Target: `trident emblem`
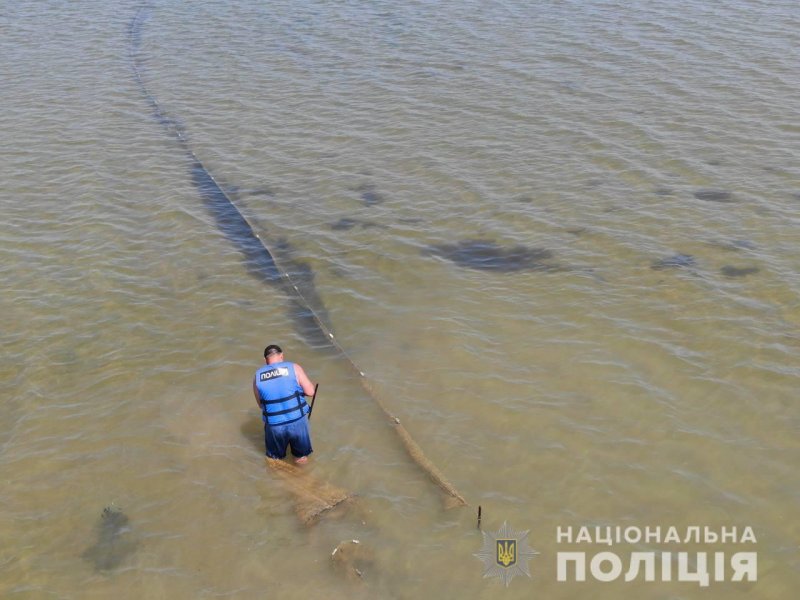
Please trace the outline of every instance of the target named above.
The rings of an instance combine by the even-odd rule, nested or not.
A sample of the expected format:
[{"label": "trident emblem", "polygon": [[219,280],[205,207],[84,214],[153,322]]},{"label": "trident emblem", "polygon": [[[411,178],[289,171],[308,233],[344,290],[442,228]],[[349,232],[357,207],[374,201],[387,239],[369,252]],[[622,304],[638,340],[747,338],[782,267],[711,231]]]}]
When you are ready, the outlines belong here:
[{"label": "trident emblem", "polygon": [[516,562],[516,547],[517,539],[498,539],[496,543],[497,553],[496,560],[498,565],[507,568],[515,564]]},{"label": "trident emblem", "polygon": [[493,534],[482,531],[484,543],[480,551],[474,555],[484,561],[484,578],[498,577],[507,587],[515,575],[525,574],[530,578],[530,573],[527,562],[539,553],[532,549],[528,544],[529,531],[516,532],[505,522],[497,533]]}]

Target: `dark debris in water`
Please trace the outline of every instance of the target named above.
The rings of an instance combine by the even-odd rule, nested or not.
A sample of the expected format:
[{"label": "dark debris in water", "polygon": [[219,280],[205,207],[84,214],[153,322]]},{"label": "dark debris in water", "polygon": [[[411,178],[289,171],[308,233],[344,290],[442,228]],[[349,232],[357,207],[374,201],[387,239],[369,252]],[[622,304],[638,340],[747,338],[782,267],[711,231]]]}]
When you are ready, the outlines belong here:
[{"label": "dark debris in water", "polygon": [[730,265],[727,265],[722,267],[720,271],[723,276],[730,278],[740,278],[752,274],[759,272],[759,267],[738,267]]},{"label": "dark debris in water", "polygon": [[587,228],[585,227],[572,227],[565,229],[566,232],[573,235],[579,236],[587,232]]},{"label": "dark debris in water", "polygon": [[663,270],[675,268],[687,268],[696,266],[696,260],[692,255],[684,254],[677,254],[654,261],[651,265],[651,269],[656,270]]},{"label": "dark debris in water", "polygon": [[359,222],[355,219],[349,218],[341,218],[334,223],[330,225],[331,229],[337,231],[344,231],[349,230],[356,226]]},{"label": "dark debris in water", "polygon": [[430,246],[423,252],[428,255],[441,257],[451,261],[459,266],[482,270],[500,272],[537,271],[556,271],[562,269],[551,261],[553,255],[551,251],[543,248],[531,247],[519,245],[507,247],[502,247],[493,241],[474,239],[465,240],[452,244],[440,244]]},{"label": "dark debris in water", "polygon": [[382,194],[380,194],[372,183],[364,183],[355,188],[360,194],[363,203],[367,206],[374,206],[378,204],[383,203],[385,199]]},{"label": "dark debris in water", "polygon": [[131,531],[127,515],[120,509],[112,505],[104,508],[96,526],[97,541],[82,554],[83,558],[92,563],[97,571],[106,571],[114,569],[124,562],[136,549],[136,543],[130,536]]},{"label": "dark debris in water", "polygon": [[734,202],[733,196],[731,192],[724,190],[706,189],[708,190],[699,190],[694,192],[694,197],[700,200],[716,202],[727,203]]},{"label": "dark debris in water", "polygon": [[275,192],[273,188],[269,186],[262,186],[262,187],[244,190],[242,192],[249,196],[266,196],[270,197],[275,196]]},{"label": "dark debris in water", "polygon": [[372,221],[344,217],[329,225],[331,229],[337,231],[345,231],[353,229],[355,226],[359,226],[363,229],[376,228],[386,228],[386,226]]}]

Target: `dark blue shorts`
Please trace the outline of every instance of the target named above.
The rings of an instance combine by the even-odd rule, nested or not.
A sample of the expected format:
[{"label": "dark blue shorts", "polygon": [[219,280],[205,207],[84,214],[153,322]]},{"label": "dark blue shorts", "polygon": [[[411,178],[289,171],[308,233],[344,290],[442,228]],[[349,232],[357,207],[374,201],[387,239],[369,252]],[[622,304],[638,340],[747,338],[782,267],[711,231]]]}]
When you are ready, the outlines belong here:
[{"label": "dark blue shorts", "polygon": [[286,448],[290,445],[292,455],[297,458],[307,456],[313,452],[311,442],[307,415],[302,418],[286,425],[276,425],[270,426],[265,424],[265,433],[266,455],[271,458],[280,459],[286,457]]}]

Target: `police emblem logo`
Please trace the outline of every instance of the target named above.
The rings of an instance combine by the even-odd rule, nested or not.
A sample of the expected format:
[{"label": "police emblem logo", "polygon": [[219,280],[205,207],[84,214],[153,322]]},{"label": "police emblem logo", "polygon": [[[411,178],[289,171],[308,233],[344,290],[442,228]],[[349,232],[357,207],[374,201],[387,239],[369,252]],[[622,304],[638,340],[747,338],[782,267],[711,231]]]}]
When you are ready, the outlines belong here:
[{"label": "police emblem logo", "polygon": [[527,543],[529,531],[519,532],[514,532],[506,521],[495,535],[482,531],[484,542],[480,552],[473,554],[484,562],[484,578],[493,577],[498,577],[507,587],[514,576],[523,574],[531,577],[527,561],[540,553],[533,550]]},{"label": "police emblem logo", "polygon": [[496,563],[502,567],[507,568],[516,564],[516,549],[517,539],[498,539],[496,542]]}]

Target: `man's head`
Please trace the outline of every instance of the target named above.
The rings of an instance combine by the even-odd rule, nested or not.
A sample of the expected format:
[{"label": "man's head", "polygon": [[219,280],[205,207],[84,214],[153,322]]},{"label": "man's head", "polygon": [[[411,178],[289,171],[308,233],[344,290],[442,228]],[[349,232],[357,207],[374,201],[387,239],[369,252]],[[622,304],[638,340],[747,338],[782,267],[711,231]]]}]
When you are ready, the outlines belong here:
[{"label": "man's head", "polygon": [[277,345],[271,344],[266,347],[264,351],[264,356],[266,364],[270,364],[283,361],[284,357],[282,349]]}]

